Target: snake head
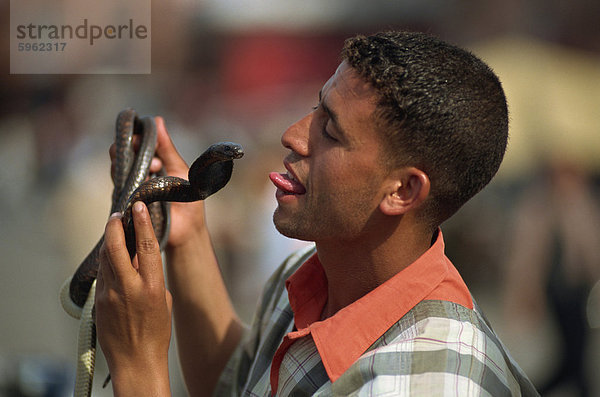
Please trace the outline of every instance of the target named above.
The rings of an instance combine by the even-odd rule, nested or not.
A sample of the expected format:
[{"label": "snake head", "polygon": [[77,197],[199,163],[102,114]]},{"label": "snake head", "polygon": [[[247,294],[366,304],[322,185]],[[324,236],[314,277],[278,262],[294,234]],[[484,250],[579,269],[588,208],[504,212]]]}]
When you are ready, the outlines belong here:
[{"label": "snake head", "polygon": [[207,153],[211,153],[212,158],[216,161],[224,161],[238,159],[242,157],[244,153],[242,146],[236,143],[232,142],[220,142],[212,145],[207,149]]}]

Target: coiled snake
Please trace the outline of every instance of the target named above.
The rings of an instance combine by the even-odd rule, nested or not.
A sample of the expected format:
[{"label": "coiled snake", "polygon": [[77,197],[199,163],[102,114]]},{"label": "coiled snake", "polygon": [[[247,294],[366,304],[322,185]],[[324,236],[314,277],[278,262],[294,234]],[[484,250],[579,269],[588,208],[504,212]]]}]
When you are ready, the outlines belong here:
[{"label": "coiled snake", "polygon": [[[214,144],[195,160],[189,170],[188,181],[177,177],[165,176],[164,170],[148,179],[150,165],[156,145],[156,127],[152,117],[138,117],[135,110],[127,108],[118,114],[116,125],[116,151],[113,194],[110,213],[121,212],[129,255],[133,258],[135,254],[135,233],[132,223],[131,208],[136,201],[144,201],[149,208],[155,233],[162,249],[166,243],[169,227],[169,201],[184,202],[203,200],[225,186],[231,178],[233,167],[233,160],[243,157],[243,149],[238,143],[222,142]],[[78,360],[74,396],[90,396],[94,369],[96,338],[93,308],[95,293],[95,282],[99,264],[99,255],[103,240],[103,236],[90,253],[79,266],[74,275],[65,281],[60,293],[61,303],[66,312],[72,316],[81,319],[78,341]],[[136,157],[133,146],[133,134],[141,134],[141,143]]]}]

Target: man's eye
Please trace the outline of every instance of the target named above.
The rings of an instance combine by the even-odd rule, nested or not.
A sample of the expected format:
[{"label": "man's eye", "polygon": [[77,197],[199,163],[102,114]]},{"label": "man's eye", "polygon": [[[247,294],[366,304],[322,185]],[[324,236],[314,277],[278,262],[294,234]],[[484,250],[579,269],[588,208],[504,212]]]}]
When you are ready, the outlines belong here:
[{"label": "man's eye", "polygon": [[323,127],[321,132],[323,136],[327,139],[332,141],[337,142],[337,139],[331,135],[327,132],[326,127]]}]

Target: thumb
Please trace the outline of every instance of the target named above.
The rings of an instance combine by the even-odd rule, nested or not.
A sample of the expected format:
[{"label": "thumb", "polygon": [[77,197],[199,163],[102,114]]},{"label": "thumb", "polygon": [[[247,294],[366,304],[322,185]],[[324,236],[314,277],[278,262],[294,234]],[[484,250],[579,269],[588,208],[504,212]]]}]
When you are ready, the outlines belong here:
[{"label": "thumb", "polygon": [[169,175],[177,176],[187,178],[188,166],[177,150],[166,128],[163,117],[157,116],[155,120],[157,131],[157,137],[156,156],[161,160]]}]

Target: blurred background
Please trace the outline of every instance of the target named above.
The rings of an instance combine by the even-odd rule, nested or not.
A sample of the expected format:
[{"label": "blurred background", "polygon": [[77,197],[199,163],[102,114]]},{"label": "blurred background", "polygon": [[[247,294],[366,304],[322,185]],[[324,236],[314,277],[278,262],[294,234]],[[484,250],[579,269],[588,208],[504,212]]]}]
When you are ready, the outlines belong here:
[{"label": "blurred background", "polygon": [[[469,49],[488,62],[502,79],[510,106],[511,136],[507,156],[495,181],[443,226],[448,252],[506,346],[545,396],[600,395],[600,382],[595,374],[600,363],[600,287],[593,288],[600,277],[600,199],[600,2],[594,0],[548,1],[316,0],[181,0],[172,2],[152,1],[152,73],[148,75],[10,75],[8,33],[1,38],[0,108],[0,396],[64,396],[72,394],[78,322],[63,312],[58,300],[58,289],[97,242],[108,216],[111,190],[108,149],[113,140],[116,114],[125,107],[134,107],[141,115],[162,115],[181,153],[190,162],[211,143],[222,140],[238,141],[245,147],[246,156],[238,162],[229,186],[207,201],[209,220],[222,269],[235,303],[243,318],[249,322],[262,284],[287,253],[304,243],[279,237],[270,222],[275,203],[267,172],[282,169],[279,139],[285,128],[316,105],[318,91],[339,64],[338,54],[344,39],[358,33],[370,33],[389,28],[430,32]],[[172,384],[174,395],[184,395],[175,352],[172,348]],[[98,388],[107,372],[102,356],[98,358],[94,395],[111,395]],[[9,1],[1,1],[0,16],[6,34],[9,26]]]}]

